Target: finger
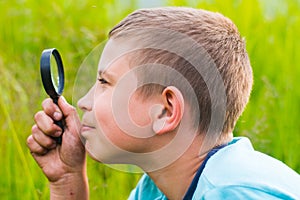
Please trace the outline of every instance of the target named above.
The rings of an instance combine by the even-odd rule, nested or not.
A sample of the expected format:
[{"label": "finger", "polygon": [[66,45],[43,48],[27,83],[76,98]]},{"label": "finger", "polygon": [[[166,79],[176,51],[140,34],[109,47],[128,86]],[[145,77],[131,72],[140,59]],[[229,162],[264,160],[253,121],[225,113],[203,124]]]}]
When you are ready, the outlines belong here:
[{"label": "finger", "polygon": [[34,119],[38,128],[45,134],[50,136],[57,137],[61,135],[62,129],[54,123],[53,119],[46,114],[45,112],[41,111],[40,111],[35,114]]},{"label": "finger", "polygon": [[62,114],[62,113],[58,106],[54,103],[52,99],[48,98],[46,99],[42,102],[42,106],[45,113],[52,118],[57,121],[61,120],[63,115]]},{"label": "finger", "polygon": [[56,147],[56,143],[54,139],[44,134],[37,126],[38,125],[34,125],[32,128],[32,136],[33,138],[40,146],[49,150],[54,149]]},{"label": "finger", "polygon": [[45,155],[48,151],[48,150],[39,145],[34,139],[32,135],[30,135],[27,139],[27,145],[30,150],[31,153],[34,154],[41,155]]}]

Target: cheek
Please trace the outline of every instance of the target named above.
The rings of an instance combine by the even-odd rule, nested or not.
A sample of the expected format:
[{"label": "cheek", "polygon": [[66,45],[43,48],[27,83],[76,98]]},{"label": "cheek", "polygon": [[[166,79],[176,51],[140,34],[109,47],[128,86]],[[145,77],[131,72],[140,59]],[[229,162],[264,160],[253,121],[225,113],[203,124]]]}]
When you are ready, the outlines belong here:
[{"label": "cheek", "polygon": [[127,98],[117,98],[114,95],[113,90],[108,90],[94,97],[94,105],[93,110],[97,127],[97,133],[102,140],[109,140],[110,143],[124,150],[134,151],[135,152],[141,142],[140,138],[147,138],[153,136],[152,128],[151,123],[151,118],[149,114],[149,105],[142,101],[137,98],[136,96],[132,95],[129,99],[125,96]]},{"label": "cheek", "polygon": [[106,126],[110,126],[113,121],[111,103],[111,94],[108,92],[104,92],[104,93],[97,95],[95,95],[94,101],[94,105],[93,110],[96,121],[97,126],[100,127]]},{"label": "cheek", "polygon": [[111,91],[106,91],[100,95],[98,95],[94,102],[94,108],[93,108],[96,124],[97,130],[98,128],[97,134],[99,134],[103,139],[104,140],[109,140],[113,145],[120,146],[120,141],[124,140],[126,136],[126,133],[121,129],[120,128],[120,120],[115,116],[119,114],[115,111],[119,108],[113,108],[112,97],[113,96]]},{"label": "cheek", "polygon": [[146,103],[138,99],[137,98],[134,94],[130,99],[128,107],[128,110],[129,116],[133,124],[140,127],[145,127],[150,125],[152,120],[151,119],[150,113],[151,107]]}]

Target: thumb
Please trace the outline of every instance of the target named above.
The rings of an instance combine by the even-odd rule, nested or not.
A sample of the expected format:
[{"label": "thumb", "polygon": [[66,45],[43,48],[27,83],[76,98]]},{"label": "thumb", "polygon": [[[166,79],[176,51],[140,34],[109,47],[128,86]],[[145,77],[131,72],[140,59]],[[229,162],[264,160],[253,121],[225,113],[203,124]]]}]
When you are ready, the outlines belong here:
[{"label": "thumb", "polygon": [[74,115],[72,114],[76,113],[76,111],[74,107],[68,103],[64,97],[62,96],[60,96],[58,100],[58,105],[61,110],[62,111],[65,118],[67,118],[69,116]]},{"label": "thumb", "polygon": [[76,110],[74,106],[70,105],[63,96],[60,96],[58,100],[58,105],[60,108],[63,114],[66,124],[67,128],[72,130],[70,131],[78,133],[80,132],[81,125],[79,117]]}]

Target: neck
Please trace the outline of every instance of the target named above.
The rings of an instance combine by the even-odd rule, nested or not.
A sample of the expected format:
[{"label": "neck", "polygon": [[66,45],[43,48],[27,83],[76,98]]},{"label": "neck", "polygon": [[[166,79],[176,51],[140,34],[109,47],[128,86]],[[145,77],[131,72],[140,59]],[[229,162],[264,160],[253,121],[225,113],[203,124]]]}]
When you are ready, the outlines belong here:
[{"label": "neck", "polygon": [[[171,200],[183,199],[183,198],[187,191],[189,187],[199,168],[205,159],[208,153],[213,147],[209,148],[207,152],[202,152],[199,156],[199,149],[202,145],[203,138],[199,135],[195,137],[195,138],[191,145],[181,157],[171,164],[161,169],[147,173],[151,178],[159,189],[163,192],[166,197]],[[216,146],[229,142],[232,138],[232,134],[228,134],[229,137],[223,138],[225,140],[221,141],[219,140]]]},{"label": "neck", "polygon": [[207,152],[199,156],[199,148],[201,140],[197,136],[191,145],[187,150],[181,157],[171,164],[161,169],[148,173],[151,178],[159,189],[168,197],[166,198],[173,200],[178,199],[182,199],[187,191],[198,169],[204,160],[207,154]]}]

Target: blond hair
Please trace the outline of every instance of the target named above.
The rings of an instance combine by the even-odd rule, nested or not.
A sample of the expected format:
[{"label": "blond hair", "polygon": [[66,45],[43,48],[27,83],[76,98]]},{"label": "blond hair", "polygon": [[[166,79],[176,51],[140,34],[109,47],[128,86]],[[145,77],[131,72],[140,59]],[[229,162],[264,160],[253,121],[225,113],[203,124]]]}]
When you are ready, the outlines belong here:
[{"label": "blond hair", "polygon": [[[176,7],[167,7],[165,8],[142,9],[136,11],[129,15],[112,29],[109,34],[110,38],[123,37],[130,37],[130,34],[124,34],[128,31],[149,28],[161,28],[176,31],[184,34],[190,37],[203,47],[212,59],[220,74],[224,84],[226,95],[226,110],[222,133],[227,133],[232,132],[237,121],[244,109],[249,99],[253,81],[251,65],[245,47],[244,39],[240,35],[236,27],[232,21],[220,14],[199,9]],[[196,94],[201,114],[199,121],[199,128],[200,132],[206,132],[210,122],[212,104],[206,84],[199,74],[194,72],[188,61],[173,53],[148,48],[138,53],[137,64],[153,62],[165,64],[175,69],[185,77],[193,88]],[[161,87],[149,87],[142,91],[146,96],[158,90],[161,91]],[[197,57],[197,52],[194,52],[193,56]],[[176,84],[173,81],[168,84]]]}]

